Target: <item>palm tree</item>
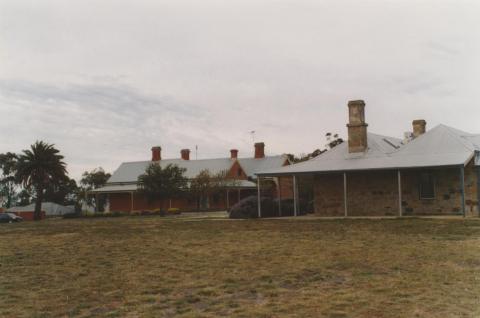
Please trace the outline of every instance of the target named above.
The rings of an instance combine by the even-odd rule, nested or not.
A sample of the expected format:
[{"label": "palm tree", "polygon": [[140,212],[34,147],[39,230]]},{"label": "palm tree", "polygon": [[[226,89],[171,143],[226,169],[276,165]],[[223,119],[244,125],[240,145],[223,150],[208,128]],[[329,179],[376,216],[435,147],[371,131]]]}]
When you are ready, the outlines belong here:
[{"label": "palm tree", "polygon": [[48,144],[42,141],[37,141],[28,149],[23,151],[23,153],[19,156],[17,170],[17,178],[22,183],[25,188],[34,188],[36,195],[34,219],[38,221],[41,217],[41,206],[45,189],[48,184],[54,184],[63,179],[67,175],[66,164],[61,160],[64,158],[54,146],[53,144]]}]

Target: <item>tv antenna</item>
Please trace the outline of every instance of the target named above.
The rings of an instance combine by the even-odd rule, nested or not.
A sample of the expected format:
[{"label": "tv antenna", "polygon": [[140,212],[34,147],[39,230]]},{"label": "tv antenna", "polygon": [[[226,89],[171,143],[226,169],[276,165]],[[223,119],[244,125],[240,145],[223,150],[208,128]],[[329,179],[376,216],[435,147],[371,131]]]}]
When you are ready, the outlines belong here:
[{"label": "tv antenna", "polygon": [[257,131],[253,130],[249,132],[252,138],[252,141],[254,144],[255,140],[255,132]]}]

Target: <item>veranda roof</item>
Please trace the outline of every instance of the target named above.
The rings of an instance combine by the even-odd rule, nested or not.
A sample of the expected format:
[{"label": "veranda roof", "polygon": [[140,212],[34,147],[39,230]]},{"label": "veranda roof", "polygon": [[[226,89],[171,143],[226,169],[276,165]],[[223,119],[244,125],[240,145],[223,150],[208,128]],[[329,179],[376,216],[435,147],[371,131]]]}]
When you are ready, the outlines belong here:
[{"label": "veranda roof", "polygon": [[89,191],[89,193],[111,193],[126,192],[130,192],[137,191],[138,190],[137,185],[138,184],[124,184],[122,185],[107,185],[103,187],[95,189]]},{"label": "veranda roof", "polygon": [[400,139],[368,133],[368,150],[363,153],[348,153],[348,142],[343,143],[331,150],[326,152],[315,158],[308,161],[280,168],[260,171],[256,175],[263,176],[273,176],[312,173],[325,173],[350,171],[421,168],[430,167],[442,167],[466,165],[480,149],[480,135],[471,134],[443,125],[439,125],[404,145]]},{"label": "veranda roof", "polygon": [[[134,182],[129,184],[121,184],[107,185],[103,187],[89,191],[89,193],[111,193],[130,192],[134,192],[138,190],[138,186]],[[235,189],[241,189],[256,188],[256,183],[246,180],[233,180],[226,183],[226,188]]]}]

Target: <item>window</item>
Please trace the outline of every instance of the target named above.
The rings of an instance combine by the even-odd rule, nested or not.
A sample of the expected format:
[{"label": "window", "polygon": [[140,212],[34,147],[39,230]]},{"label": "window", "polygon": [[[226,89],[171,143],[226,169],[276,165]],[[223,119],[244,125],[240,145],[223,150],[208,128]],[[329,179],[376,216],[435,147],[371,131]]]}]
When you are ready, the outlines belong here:
[{"label": "window", "polygon": [[435,197],[435,187],[433,174],[430,172],[422,172],[420,178],[420,199],[434,199]]},{"label": "window", "polygon": [[243,170],[239,169],[237,171],[237,176],[240,177],[242,176],[242,171]]}]

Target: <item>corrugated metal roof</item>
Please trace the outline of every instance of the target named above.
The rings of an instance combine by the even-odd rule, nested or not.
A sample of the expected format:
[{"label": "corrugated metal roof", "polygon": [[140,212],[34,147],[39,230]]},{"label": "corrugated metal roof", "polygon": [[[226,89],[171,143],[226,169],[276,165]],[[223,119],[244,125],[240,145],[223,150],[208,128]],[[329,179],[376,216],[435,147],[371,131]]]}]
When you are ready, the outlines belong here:
[{"label": "corrugated metal roof", "polygon": [[[213,175],[225,171],[229,171],[235,161],[234,159],[226,158],[217,158],[215,159],[187,160],[179,159],[166,159],[157,162],[163,167],[172,164],[186,169],[185,176],[190,179],[194,178],[203,170],[209,170]],[[107,184],[130,183],[136,183],[140,175],[144,173],[146,169],[152,162],[150,161],[141,161],[137,162],[128,162],[122,163],[109,179]],[[271,156],[257,159],[253,158],[238,158],[239,163],[249,177],[255,177],[255,172],[263,170],[277,168],[282,166],[287,159],[285,155]]]},{"label": "corrugated metal roof", "polygon": [[230,187],[235,189],[238,188],[256,188],[257,186],[257,184],[253,182],[246,180],[234,180],[236,181],[232,181],[229,185],[229,183],[227,183],[227,187]]},{"label": "corrugated metal roof", "polygon": [[128,192],[137,191],[137,185],[135,184],[125,184],[123,185],[107,185],[103,187],[89,191],[91,193],[111,193],[124,192]]},{"label": "corrugated metal roof", "polygon": [[276,156],[270,156],[262,158],[238,158],[239,163],[245,172],[249,177],[255,177],[256,172],[282,167],[288,159],[287,159],[286,155],[280,155]]},{"label": "corrugated metal roof", "polygon": [[[51,202],[42,202],[41,206],[41,210],[45,212],[47,216],[58,216],[70,213],[74,213],[75,211],[75,207],[73,206],[65,206]],[[6,212],[23,212],[34,211],[35,209],[35,204],[29,204],[31,205],[21,206],[11,207],[6,209]]]},{"label": "corrugated metal roof", "polygon": [[[220,158],[216,159],[191,160],[175,159],[167,159],[158,161],[158,164],[165,168],[169,163],[187,169],[184,175],[188,178],[194,178],[203,170],[208,170],[213,174],[215,174],[224,171],[228,171],[231,167],[234,161],[229,158]],[[140,162],[128,162],[122,163],[118,169],[114,172],[108,181],[108,183],[118,183],[137,182],[139,176],[144,173],[146,169],[153,161],[142,161]]]},{"label": "corrugated metal roof", "polygon": [[[133,183],[127,184],[115,184],[111,185],[108,184],[103,187],[89,191],[91,193],[110,193],[127,192],[138,191],[137,184]],[[229,184],[228,182],[226,186],[234,189],[245,188],[256,188],[256,183],[246,180],[232,180]]]},{"label": "corrugated metal roof", "polygon": [[311,160],[278,169],[264,170],[257,173],[258,175],[269,176],[277,175],[318,172],[318,173],[348,171],[380,169],[413,168],[464,165],[471,159],[480,142],[480,135],[469,134],[444,125],[439,125],[406,144],[402,144],[399,139],[368,133],[368,149],[365,153],[349,154],[348,149],[348,143],[346,142],[323,154]]}]

